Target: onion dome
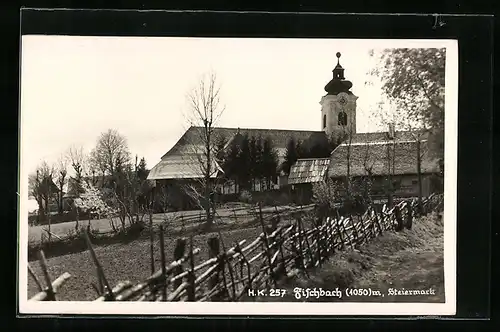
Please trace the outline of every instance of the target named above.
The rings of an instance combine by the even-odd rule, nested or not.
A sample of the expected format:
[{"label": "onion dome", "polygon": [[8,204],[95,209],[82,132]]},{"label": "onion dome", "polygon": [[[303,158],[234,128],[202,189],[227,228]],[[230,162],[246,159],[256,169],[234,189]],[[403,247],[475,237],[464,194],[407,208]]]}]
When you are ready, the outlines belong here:
[{"label": "onion dome", "polygon": [[349,89],[353,86],[352,82],[345,80],[344,73],[344,68],[340,65],[339,61],[341,54],[340,52],[337,52],[336,55],[338,62],[336,66],[333,70],[333,78],[324,88],[328,95],[336,95],[342,92],[348,93],[349,94],[353,94]]}]

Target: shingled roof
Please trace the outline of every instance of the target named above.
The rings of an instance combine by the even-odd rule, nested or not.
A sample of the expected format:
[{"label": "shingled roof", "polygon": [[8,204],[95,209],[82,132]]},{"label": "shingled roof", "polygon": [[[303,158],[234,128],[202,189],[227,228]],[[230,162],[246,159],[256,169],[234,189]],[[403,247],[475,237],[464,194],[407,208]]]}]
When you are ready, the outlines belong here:
[{"label": "shingled roof", "polygon": [[[377,132],[357,133],[352,137],[351,144],[371,142],[373,143],[378,142],[385,142],[389,141],[388,132],[384,131],[385,132]],[[421,140],[426,140],[428,137],[428,133],[423,131],[416,131],[412,132],[408,131],[394,131],[394,141],[414,141],[416,136],[420,137]]]},{"label": "shingled roof", "polygon": [[[150,170],[147,178],[148,180],[171,179],[191,179],[204,177],[204,172],[201,165],[204,165],[200,161],[200,156],[192,154],[170,155],[162,160]],[[221,170],[218,164],[214,161],[212,165],[211,178],[215,178]]]},{"label": "shingled roof", "polygon": [[[297,140],[307,141],[314,133],[314,137],[316,137],[325,134],[321,131],[308,131],[300,130],[278,129],[241,128],[236,128],[214,127],[214,138],[223,137],[229,141],[237,134],[252,136],[256,137],[260,136],[264,139],[268,137],[272,140],[274,146],[279,154],[285,149],[289,139],[293,137]],[[162,156],[162,159],[171,154],[200,152],[203,151],[203,127],[191,126],[168,152]]]},{"label": "shingled roof", "polygon": [[[397,132],[395,140],[389,140],[386,133],[370,133],[356,134],[353,138],[350,147],[350,176],[363,176],[368,174],[366,169],[371,169],[371,175],[384,175],[389,174],[389,163],[388,150],[392,152],[394,148],[394,175],[417,174],[417,143],[410,132]],[[328,177],[341,177],[347,175],[347,157],[350,145],[344,142],[335,149],[331,155],[330,167],[328,173]],[[428,148],[428,143],[427,139],[421,139],[421,151],[423,155],[421,162],[421,171],[423,174],[428,173],[435,173],[439,172],[439,163],[437,159],[430,158],[428,153],[424,153]]]},{"label": "shingled roof", "polygon": [[329,165],[330,165],[330,158],[318,158],[314,159],[310,158],[311,159],[301,159],[297,160],[291,168],[290,173],[288,179],[288,184],[298,184],[320,182],[325,180]]},{"label": "shingled roof", "polygon": [[[202,177],[202,173],[199,169],[199,164],[197,155],[203,154],[204,149],[203,134],[204,127],[191,126],[183,135],[171,149],[162,156],[161,160],[150,172],[148,179],[152,180],[159,179],[190,178]],[[281,164],[284,160],[287,143],[292,136],[296,141],[300,140],[306,142],[320,140],[325,134],[321,131],[313,131],[278,129],[237,128],[215,127],[213,135],[214,141],[223,136],[229,142],[235,138],[238,134],[243,135],[247,134],[250,137],[261,137],[264,139],[269,138],[272,140],[273,146],[278,156],[278,162]]]}]

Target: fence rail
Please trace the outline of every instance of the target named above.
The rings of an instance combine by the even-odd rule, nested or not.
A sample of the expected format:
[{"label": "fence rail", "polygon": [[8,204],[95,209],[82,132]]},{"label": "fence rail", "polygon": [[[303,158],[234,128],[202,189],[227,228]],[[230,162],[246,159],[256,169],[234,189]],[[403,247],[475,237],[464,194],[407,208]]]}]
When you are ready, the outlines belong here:
[{"label": "fence rail", "polygon": [[[282,224],[279,214],[267,224],[260,207],[257,211],[263,232],[252,241],[243,240],[227,249],[219,236],[208,238],[209,258],[195,266],[194,257],[200,253],[200,248],[193,248],[193,239],[178,238],[172,263],[167,263],[164,252],[163,226],[160,226],[160,242],[161,268],[153,273],[148,279],[134,285],[126,280],[111,288],[90,242],[88,235],[84,233],[90,253],[96,267],[98,284],[95,288],[99,297],[94,301],[239,301],[251,289],[275,286],[280,279],[294,276],[300,271],[320,266],[337,251],[347,247],[354,248],[387,231],[400,231],[404,229],[410,229],[416,216],[427,214],[431,211],[440,211],[443,207],[443,195],[431,195],[419,205],[415,199],[402,201],[389,210],[385,204],[380,213],[371,207],[362,215],[339,217],[315,218],[305,221],[303,215],[297,214]],[[28,264],[28,270],[41,291],[30,299],[34,301],[56,301],[56,292],[70,276],[67,272],[52,283],[48,274],[45,259],[41,251],[39,260],[47,287],[43,290],[40,282]]]}]

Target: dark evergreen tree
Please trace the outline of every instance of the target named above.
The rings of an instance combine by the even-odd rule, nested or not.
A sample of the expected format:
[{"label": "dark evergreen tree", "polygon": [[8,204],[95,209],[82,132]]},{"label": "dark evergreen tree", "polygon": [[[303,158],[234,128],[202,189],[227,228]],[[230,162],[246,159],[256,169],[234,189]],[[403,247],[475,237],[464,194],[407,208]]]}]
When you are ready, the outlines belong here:
[{"label": "dark evergreen tree", "polygon": [[278,164],[278,157],[276,152],[273,146],[272,140],[268,137],[263,141],[262,152],[262,157],[261,161],[262,165],[262,177],[266,180],[267,185],[269,189],[272,178],[276,176]]},{"label": "dark evergreen tree", "polygon": [[255,190],[255,179],[257,178],[258,174],[257,156],[256,143],[256,138],[252,135],[249,139],[249,165],[250,185],[252,190]]},{"label": "dark evergreen tree", "polygon": [[250,140],[247,134],[245,134],[242,139],[239,154],[237,160],[238,160],[237,165],[237,170],[236,168],[238,178],[241,186],[244,189],[250,190],[251,170],[251,159],[250,144]]},{"label": "dark evergreen tree", "polygon": [[283,166],[283,171],[288,175],[292,166],[297,160],[298,158],[297,143],[293,136],[288,140]]},{"label": "dark evergreen tree", "polygon": [[228,150],[225,153],[225,157],[223,162],[221,166],[225,174],[226,179],[234,181],[235,184],[240,185],[240,181],[238,175],[239,175],[238,171],[240,159],[239,160],[240,150],[240,145],[233,141],[229,146]]},{"label": "dark evergreen tree", "polygon": [[254,176],[255,180],[259,183],[260,186],[262,186],[262,180],[264,177],[263,153],[263,140],[261,136],[259,135],[255,140],[255,157],[253,161],[254,163]]},{"label": "dark evergreen tree", "polygon": [[215,144],[215,156],[217,161],[221,167],[224,162],[226,151],[225,152],[225,147],[227,143],[227,138],[223,135],[219,135],[214,139],[216,139]]},{"label": "dark evergreen tree", "polygon": [[[296,147],[297,159],[309,158],[310,152],[309,150],[302,140],[298,140],[296,144]],[[293,163],[292,164],[293,166]]]},{"label": "dark evergreen tree", "polygon": [[140,181],[144,181],[146,180],[149,173],[149,170],[147,169],[147,165],[144,157],[142,157],[138,165],[137,170],[137,176]]}]

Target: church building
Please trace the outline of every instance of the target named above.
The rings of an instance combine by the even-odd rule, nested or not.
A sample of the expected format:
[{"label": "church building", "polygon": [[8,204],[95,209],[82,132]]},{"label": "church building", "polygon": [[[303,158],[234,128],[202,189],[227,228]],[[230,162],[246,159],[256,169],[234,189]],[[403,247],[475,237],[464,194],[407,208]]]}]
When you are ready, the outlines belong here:
[{"label": "church building", "polygon": [[[344,77],[344,69],[340,64],[341,53],[337,53],[337,64],[333,71],[333,77],[325,86],[326,94],[320,99],[321,111],[321,126],[318,131],[303,131],[283,129],[213,128],[215,139],[222,137],[227,141],[225,149],[245,135],[271,139],[278,158],[277,176],[272,182],[270,188],[258,186],[257,191],[279,188],[290,185],[294,188],[307,188],[311,191],[312,183],[326,180],[329,177],[337,180],[346,178],[347,174],[352,178],[360,178],[368,175],[376,179],[374,192],[381,194],[390,174],[394,186],[398,188],[397,194],[414,196],[417,185],[417,148],[413,133],[397,131],[392,127],[386,132],[356,133],[356,104],[358,97],[350,90],[354,84]],[[178,208],[189,208],[189,201],[181,188],[203,177],[204,172],[200,167],[199,159],[203,157],[204,146],[200,133],[203,128],[191,126],[172,148],[163,155],[160,162],[151,169],[148,179],[155,180],[157,186],[172,199],[177,199]],[[329,137],[341,137],[345,140],[332,152],[330,158],[300,159],[291,167],[290,174],[285,174],[282,170],[288,141],[292,138],[308,146],[328,141]],[[431,175],[439,172],[438,160],[432,160],[425,153],[421,159],[421,172],[425,182],[423,186],[425,195],[431,191]],[[239,189],[234,183],[226,184],[217,189],[224,194],[238,193]],[[223,172],[220,165],[214,163],[211,173],[214,179],[218,178]],[[419,138],[420,151],[427,150],[427,139],[425,135]]]},{"label": "church building", "polygon": [[324,132],[328,135],[338,135],[345,138],[341,144],[332,151],[330,158],[324,159],[299,159],[291,168],[288,183],[299,190],[307,197],[312,195],[312,184],[330,179],[338,181],[345,181],[348,177],[351,182],[368,178],[372,181],[370,191],[371,197],[376,200],[385,200],[389,189],[396,198],[419,196],[419,169],[422,184],[421,188],[423,196],[427,196],[440,187],[438,176],[441,168],[438,158],[434,158],[430,152],[429,135],[421,131],[396,131],[394,125],[389,125],[386,132],[357,133],[356,128],[356,102],[358,98],[350,90],[353,86],[352,82],[345,79],[344,69],[340,64],[341,53],[337,53],[338,62],[333,71],[333,77],[325,87],[326,94],[320,99],[321,111],[321,125]]}]

